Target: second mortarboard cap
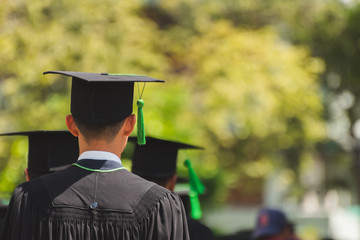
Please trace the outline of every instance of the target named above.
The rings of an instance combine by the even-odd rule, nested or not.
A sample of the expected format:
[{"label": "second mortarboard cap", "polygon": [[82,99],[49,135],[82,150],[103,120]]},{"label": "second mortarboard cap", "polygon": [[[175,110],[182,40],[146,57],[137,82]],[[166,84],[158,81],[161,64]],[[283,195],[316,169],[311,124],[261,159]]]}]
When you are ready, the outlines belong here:
[{"label": "second mortarboard cap", "polygon": [[[176,172],[178,150],[183,149],[202,149],[202,148],[195,146],[178,142],[170,141],[151,137],[147,137],[147,144],[142,146],[136,145],[132,159],[132,172],[140,176],[146,177],[165,178],[173,176]],[[129,141],[135,141],[135,138],[131,137],[130,136]]]},{"label": "second mortarboard cap", "polygon": [[[91,73],[62,71],[47,71],[43,74],[58,74],[72,77],[71,102],[71,112],[74,117],[78,119],[94,123],[115,123],[123,120],[132,114],[133,108],[133,102],[134,82],[163,82],[165,81],[141,75],[116,74],[104,73]],[[142,113],[143,102],[141,98],[142,93],[138,93],[140,94],[138,102],[139,111],[138,118],[138,135],[142,140],[138,141],[139,144],[145,144],[144,128],[140,128],[143,124]]]},{"label": "second mortarboard cap", "polygon": [[27,132],[20,132],[8,133],[0,134],[0,136],[28,136],[28,171],[37,176],[38,176],[61,170],[67,167],[73,163],[78,159],[79,153],[79,149],[78,142],[77,138],[72,135],[69,131],[29,131]]}]

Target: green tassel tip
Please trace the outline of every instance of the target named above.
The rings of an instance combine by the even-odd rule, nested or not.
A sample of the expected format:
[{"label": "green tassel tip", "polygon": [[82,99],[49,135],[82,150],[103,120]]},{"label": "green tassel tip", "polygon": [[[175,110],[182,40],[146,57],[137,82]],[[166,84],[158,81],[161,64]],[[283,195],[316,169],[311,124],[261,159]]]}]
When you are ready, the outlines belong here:
[{"label": "green tassel tip", "polygon": [[137,141],[138,145],[145,145],[146,143],[145,133],[144,120],[143,111],[142,109],[144,105],[144,101],[142,99],[138,99],[137,102],[138,111],[137,122]]},{"label": "green tassel tip", "polygon": [[189,194],[191,210],[190,213],[192,218],[195,219],[200,219],[202,216],[202,212],[199,199],[198,196],[198,194],[192,191],[191,190]]},{"label": "green tassel tip", "polygon": [[199,194],[203,194],[205,190],[205,186],[202,184],[197,175],[195,171],[191,166],[191,162],[187,159],[186,161],[185,159],[184,165],[188,168],[189,174],[190,191],[189,194],[191,210],[190,212],[193,219],[200,219],[202,216],[202,212],[199,199],[198,196]]}]

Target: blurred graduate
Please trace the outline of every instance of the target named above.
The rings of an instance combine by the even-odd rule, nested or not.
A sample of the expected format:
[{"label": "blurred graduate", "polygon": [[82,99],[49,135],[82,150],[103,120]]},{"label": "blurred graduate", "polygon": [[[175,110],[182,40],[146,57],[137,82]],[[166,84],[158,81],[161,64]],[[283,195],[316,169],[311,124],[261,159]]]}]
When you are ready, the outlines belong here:
[{"label": "blurred graduate", "polygon": [[[72,135],[69,131],[29,131],[27,132],[17,132],[0,134],[0,136],[26,136],[28,139],[28,143],[27,166],[24,170],[26,181],[54,172],[62,170],[68,167],[77,160],[79,153],[79,148],[77,138]],[[6,205],[0,205],[0,234],[3,228],[3,223],[8,206]]]},{"label": "blurred graduate", "polygon": [[[201,216],[201,212],[198,194],[202,194],[205,189],[203,185],[200,182],[191,166],[190,160],[186,159],[185,164],[189,170],[190,183],[184,179],[178,181],[178,177],[176,173],[177,165],[178,151],[182,149],[201,149],[200,147],[178,142],[150,137],[146,137],[147,145],[136,145],[134,151],[132,158],[132,172],[145,179],[156,183],[165,188],[180,195],[185,207],[187,213],[187,217],[190,239],[195,240],[199,240],[203,239],[210,240],[214,238],[212,231],[205,225],[198,220]],[[179,191],[174,191],[179,184],[179,182],[182,184],[187,184],[188,187]],[[136,138],[130,137],[130,141],[136,142]]]}]

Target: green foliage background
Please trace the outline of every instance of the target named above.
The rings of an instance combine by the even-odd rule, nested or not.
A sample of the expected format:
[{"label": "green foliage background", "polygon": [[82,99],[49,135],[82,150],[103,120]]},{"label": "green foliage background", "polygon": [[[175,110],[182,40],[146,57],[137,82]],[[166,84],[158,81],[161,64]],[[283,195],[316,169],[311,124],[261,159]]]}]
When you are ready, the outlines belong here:
[{"label": "green foliage background", "polygon": [[[147,135],[203,146],[205,151],[180,153],[179,160],[190,155],[194,167],[208,187],[207,203],[223,203],[227,198],[228,190],[236,187],[243,178],[262,180],[276,169],[282,169],[285,187],[289,195],[301,198],[304,191],[311,186],[305,186],[300,177],[314,166],[317,156],[323,152],[319,148],[328,142],[326,124],[330,116],[327,105],[331,102],[327,96],[333,90],[326,85],[326,74],[333,71],[328,68],[337,65],[336,56],[330,56],[327,43],[339,44],[336,40],[340,33],[351,30],[346,17],[349,8],[336,1],[293,1],[285,3],[281,1],[169,1],[125,1],[111,0],[97,1],[92,0],[32,1],[2,1],[0,11],[0,132],[65,129],[65,117],[69,113],[70,79],[59,76],[42,76],[43,71],[54,70],[143,74],[166,80],[166,84],[147,84],[143,98],[145,102],[144,112]],[[23,181],[23,169],[26,165],[27,139],[3,137],[0,143],[0,197],[8,197],[15,186]],[[186,174],[180,160],[179,165],[179,175]],[[350,166],[348,157],[341,155],[345,165]],[[357,67],[346,73],[356,76]],[[352,8],[351,23],[355,21],[354,12],[357,8]],[[311,16],[305,19],[300,15],[305,12]],[[349,34],[349,43],[354,35]],[[344,175],[337,178],[347,180]],[[249,186],[247,191],[255,191]]]}]

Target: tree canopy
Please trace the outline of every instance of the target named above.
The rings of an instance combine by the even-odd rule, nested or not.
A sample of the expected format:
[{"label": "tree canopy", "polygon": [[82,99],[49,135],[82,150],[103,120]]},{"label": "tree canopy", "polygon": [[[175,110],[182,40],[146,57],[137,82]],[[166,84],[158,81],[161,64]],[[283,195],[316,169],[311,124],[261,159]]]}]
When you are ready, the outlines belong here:
[{"label": "tree canopy", "polygon": [[[295,24],[289,20],[296,17],[297,11],[289,12],[290,6],[275,0],[263,5],[258,1],[127,1],[106,0],[102,2],[75,0],[29,2],[19,0],[4,2],[0,11],[0,60],[0,102],[1,112],[0,127],[2,132],[29,130],[42,130],[65,129],[64,118],[69,113],[70,81],[60,76],[43,76],[42,71],[57,70],[145,74],[166,80],[165,84],[147,84],[144,95],[146,131],[148,135],[203,146],[205,150],[189,154],[200,176],[210,187],[210,195],[218,201],[224,200],[227,189],[234,188],[244,176],[251,179],[262,179],[279,166],[289,169],[283,173],[289,184],[300,184],[300,174],[310,167],[318,144],[326,140],[326,121],[324,114],[321,75],[329,66],[306,40],[311,38],[314,31],[303,37],[301,31],[287,32],[298,36],[293,38],[281,31],[284,22]],[[21,139],[10,141],[1,140],[0,145],[0,188],[1,196],[9,195],[13,188],[23,180],[22,175],[26,157],[26,140]],[[269,8],[269,3],[273,7],[266,15],[264,10]],[[180,174],[185,171],[179,162]]]}]

